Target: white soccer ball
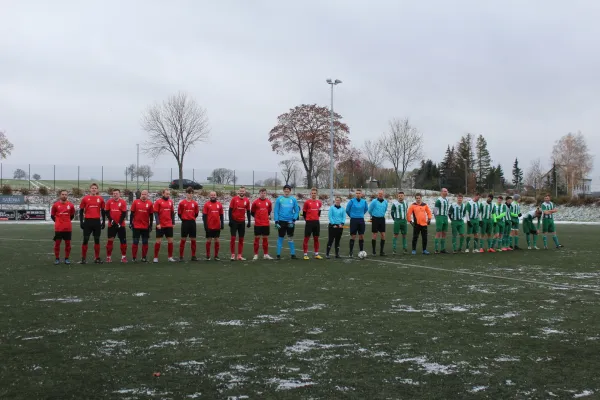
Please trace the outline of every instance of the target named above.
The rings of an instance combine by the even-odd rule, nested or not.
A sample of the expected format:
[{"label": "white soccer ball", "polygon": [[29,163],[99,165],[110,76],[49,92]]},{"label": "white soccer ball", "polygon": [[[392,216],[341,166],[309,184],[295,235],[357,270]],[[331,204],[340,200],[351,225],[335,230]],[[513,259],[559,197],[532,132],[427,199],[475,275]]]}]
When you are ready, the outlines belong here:
[{"label": "white soccer ball", "polygon": [[358,253],[358,257],[361,259],[365,259],[367,256],[367,252],[365,251],[361,251]]}]

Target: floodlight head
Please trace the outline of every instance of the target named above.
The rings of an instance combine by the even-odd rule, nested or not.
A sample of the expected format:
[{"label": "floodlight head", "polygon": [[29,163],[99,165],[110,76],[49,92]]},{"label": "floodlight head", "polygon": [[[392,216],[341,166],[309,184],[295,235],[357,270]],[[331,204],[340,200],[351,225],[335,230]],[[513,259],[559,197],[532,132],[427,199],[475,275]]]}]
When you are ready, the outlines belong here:
[{"label": "floodlight head", "polygon": [[332,79],[328,79],[325,81],[329,84],[332,84],[332,82],[333,84]]},{"label": "floodlight head", "polygon": [[336,79],[334,83],[334,84],[338,84],[342,83],[342,81],[337,79]]}]

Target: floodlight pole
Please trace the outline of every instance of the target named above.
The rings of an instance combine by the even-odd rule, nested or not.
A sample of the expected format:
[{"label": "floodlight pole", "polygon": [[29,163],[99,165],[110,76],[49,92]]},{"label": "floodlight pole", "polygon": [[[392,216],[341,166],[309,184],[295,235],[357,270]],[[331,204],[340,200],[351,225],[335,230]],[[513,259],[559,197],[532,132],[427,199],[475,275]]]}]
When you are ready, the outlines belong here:
[{"label": "floodlight pole", "polygon": [[338,80],[327,79],[327,83],[331,86],[331,97],[330,120],[330,205],[334,204],[334,117],[333,100],[334,86],[338,84],[342,83],[342,81]]},{"label": "floodlight pole", "polygon": [[136,170],[136,174],[137,182],[136,191],[139,191],[139,144],[137,144],[137,153]]}]

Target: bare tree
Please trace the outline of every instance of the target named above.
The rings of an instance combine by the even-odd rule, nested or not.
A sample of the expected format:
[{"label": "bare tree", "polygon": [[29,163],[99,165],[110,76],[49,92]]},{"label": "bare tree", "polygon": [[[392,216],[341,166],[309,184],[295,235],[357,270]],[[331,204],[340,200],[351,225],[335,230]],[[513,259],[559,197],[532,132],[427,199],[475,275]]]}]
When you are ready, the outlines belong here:
[{"label": "bare tree", "polygon": [[126,171],[127,176],[131,177],[130,178],[130,181],[133,181],[136,176],[137,170],[137,168],[135,164],[131,164],[127,166]]},{"label": "bare tree", "polygon": [[27,177],[27,173],[22,169],[19,168],[15,170],[13,176],[14,179],[24,179]]},{"label": "bare tree", "polygon": [[289,184],[291,179],[293,178],[294,173],[298,171],[297,159],[291,158],[293,159],[287,159],[280,162],[279,163],[281,170],[282,177],[285,183],[285,184]]},{"label": "bare tree", "polygon": [[375,172],[376,169],[381,167],[381,163],[382,164],[386,157],[385,153],[384,153],[382,144],[382,140],[376,140],[374,141],[368,140],[363,144],[362,155],[363,157],[370,174],[370,178],[374,178]]},{"label": "bare tree", "polygon": [[143,165],[138,168],[136,172],[136,176],[138,176],[143,179],[143,182],[147,182],[154,174],[150,166],[148,165]]},{"label": "bare tree", "polygon": [[41,178],[42,177],[38,174],[37,173],[33,174],[33,179],[36,180],[40,180]]},{"label": "bare tree", "polygon": [[281,180],[273,177],[274,178],[267,178],[263,181],[263,185],[266,187],[277,187],[281,185]]},{"label": "bare tree", "polygon": [[9,156],[14,148],[14,146],[8,139],[4,131],[0,131],[0,160],[5,159]]},{"label": "bare tree", "polygon": [[198,143],[208,141],[210,134],[210,130],[206,110],[197,104],[195,100],[184,93],[179,93],[170,97],[162,103],[150,106],[142,117],[141,126],[150,135],[143,147],[144,152],[156,159],[164,153],[170,153],[176,160],[179,171],[179,181],[180,189],[183,189],[183,166],[185,156],[190,149]]},{"label": "bare tree", "polygon": [[543,166],[542,166],[540,158],[532,160],[524,178],[524,184],[533,188],[537,196],[537,191],[542,188],[543,184],[543,178],[545,174]]},{"label": "bare tree", "polygon": [[330,168],[330,162],[329,158],[326,154],[322,153],[318,153],[314,158],[314,167],[313,178],[312,182],[314,186],[318,188],[326,185],[328,179]]},{"label": "bare tree", "polygon": [[384,135],[381,140],[381,144],[386,159],[393,165],[400,188],[406,172],[409,167],[422,158],[423,154],[423,137],[416,127],[411,125],[408,118],[403,119],[394,119],[389,122],[389,132]]},{"label": "bare tree", "polygon": [[593,157],[590,153],[584,137],[580,131],[577,134],[569,133],[558,140],[553,147],[552,160],[564,172],[567,184],[567,190],[569,194],[573,194],[573,189],[581,179],[586,178],[593,168]]},{"label": "bare tree", "polygon": [[233,182],[234,178],[234,171],[226,168],[218,168],[214,170],[213,171],[211,175],[212,177],[212,181],[217,184],[229,184]]}]

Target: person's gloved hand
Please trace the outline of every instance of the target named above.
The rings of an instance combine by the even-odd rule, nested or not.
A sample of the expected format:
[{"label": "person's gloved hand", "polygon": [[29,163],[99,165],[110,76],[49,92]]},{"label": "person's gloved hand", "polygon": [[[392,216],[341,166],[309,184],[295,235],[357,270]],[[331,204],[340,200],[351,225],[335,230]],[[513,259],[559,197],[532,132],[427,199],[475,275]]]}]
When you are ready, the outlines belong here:
[{"label": "person's gloved hand", "polygon": [[228,224],[230,226],[228,227],[233,227],[233,220],[230,220]]},{"label": "person's gloved hand", "polygon": [[225,229],[224,228],[224,223],[222,223],[221,226],[221,230]]},{"label": "person's gloved hand", "polygon": [[247,228],[250,228],[251,226],[251,221],[248,221],[247,224]]},{"label": "person's gloved hand", "polygon": [[479,222],[479,226],[482,227],[483,227],[483,222],[481,219]]},{"label": "person's gloved hand", "polygon": [[275,221],[275,225],[276,229],[279,229],[277,230],[281,229],[281,227],[279,221]]},{"label": "person's gloved hand", "polygon": [[80,227],[83,231],[84,227],[84,222],[82,219],[80,222]]},{"label": "person's gloved hand", "polygon": [[467,221],[467,223],[468,227],[472,227],[473,225],[471,220]]},{"label": "person's gloved hand", "polygon": [[519,212],[518,217],[522,217],[522,213],[520,213]]},{"label": "person's gloved hand", "polygon": [[105,221],[102,221],[101,225],[101,229],[104,230],[105,228]]}]

